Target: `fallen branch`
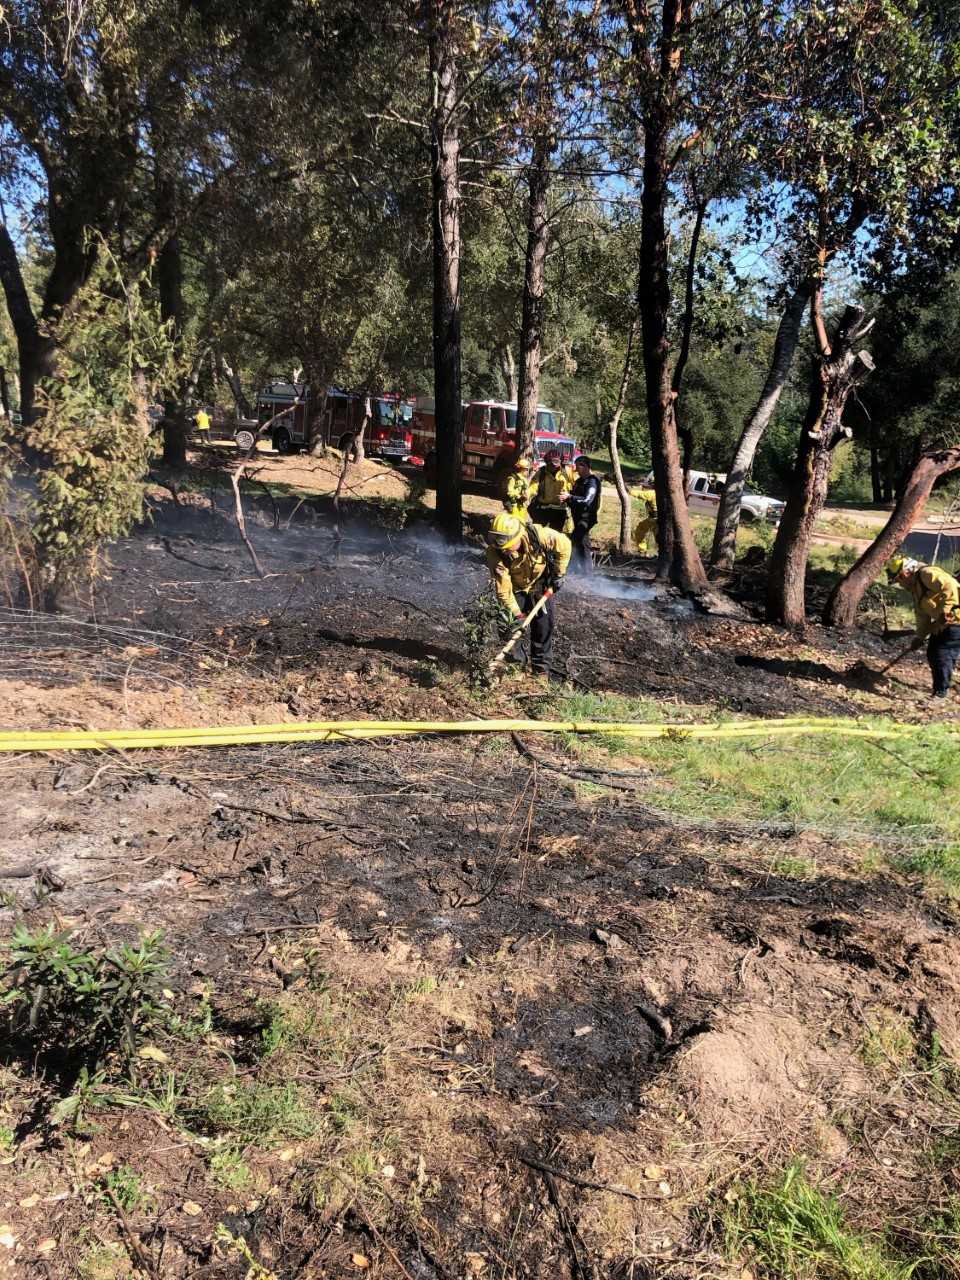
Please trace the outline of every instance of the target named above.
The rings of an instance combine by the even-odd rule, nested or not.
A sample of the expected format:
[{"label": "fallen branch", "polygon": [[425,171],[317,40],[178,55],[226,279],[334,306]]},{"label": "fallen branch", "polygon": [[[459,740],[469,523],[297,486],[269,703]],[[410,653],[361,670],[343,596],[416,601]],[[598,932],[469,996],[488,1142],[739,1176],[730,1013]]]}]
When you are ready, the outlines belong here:
[{"label": "fallen branch", "polygon": [[158,1270],[155,1260],[145,1249],[138,1237],[134,1233],[128,1218],[113,1190],[109,1185],[105,1185],[104,1189],[118,1217],[129,1246],[132,1260],[135,1266],[149,1276],[157,1280]]},{"label": "fallen branch", "polygon": [[605,1183],[583,1178],[545,1163],[534,1157],[523,1153],[518,1153],[516,1158],[522,1163],[542,1173],[553,1176],[585,1189],[601,1191],[619,1195],[641,1202],[663,1199],[657,1195],[645,1195],[619,1184]]},{"label": "fallen branch", "polygon": [[249,554],[255,570],[261,579],[266,577],[246,530],[239,485],[239,479],[244,470],[241,466],[231,470],[231,481],[235,499],[235,513],[239,532]]}]

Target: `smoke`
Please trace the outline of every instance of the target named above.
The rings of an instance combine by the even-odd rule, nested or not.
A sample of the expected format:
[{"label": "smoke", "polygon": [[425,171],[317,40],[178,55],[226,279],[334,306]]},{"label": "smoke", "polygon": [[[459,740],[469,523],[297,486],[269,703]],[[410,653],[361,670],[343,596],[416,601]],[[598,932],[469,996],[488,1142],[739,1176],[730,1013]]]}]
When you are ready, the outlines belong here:
[{"label": "smoke", "polygon": [[657,595],[657,590],[652,584],[639,582],[635,579],[618,578],[595,572],[589,575],[577,576],[574,589],[579,594],[615,600],[625,600],[637,603],[653,601]]}]

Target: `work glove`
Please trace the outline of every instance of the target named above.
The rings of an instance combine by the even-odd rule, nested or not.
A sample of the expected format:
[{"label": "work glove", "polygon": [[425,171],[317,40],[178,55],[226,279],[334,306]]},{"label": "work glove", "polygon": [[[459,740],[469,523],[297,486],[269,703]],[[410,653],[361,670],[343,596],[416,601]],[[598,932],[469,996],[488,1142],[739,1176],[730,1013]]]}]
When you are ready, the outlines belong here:
[{"label": "work glove", "polygon": [[910,650],[914,652],[924,648],[926,642],[924,638],[916,635],[911,642]]},{"label": "work glove", "polygon": [[563,576],[555,576],[548,580],[547,587],[554,595],[560,590],[563,580]]}]

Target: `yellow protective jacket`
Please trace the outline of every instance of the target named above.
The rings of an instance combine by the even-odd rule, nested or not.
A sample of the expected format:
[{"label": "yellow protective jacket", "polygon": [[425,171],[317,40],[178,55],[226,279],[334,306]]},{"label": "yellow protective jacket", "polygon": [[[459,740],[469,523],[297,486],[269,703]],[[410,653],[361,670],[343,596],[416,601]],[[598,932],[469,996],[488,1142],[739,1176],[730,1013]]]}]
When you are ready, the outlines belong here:
[{"label": "yellow protective jacket", "polygon": [[943,569],[935,566],[924,565],[917,570],[909,584],[909,590],[913,598],[916,620],[916,634],[922,638],[938,634],[948,625],[960,625],[960,583]]},{"label": "yellow protective jacket", "polygon": [[522,612],[516,600],[515,591],[528,592],[549,569],[551,576],[559,578],[566,573],[572,554],[572,543],[566,535],[542,526],[530,524],[524,532],[520,555],[509,563],[494,546],[487,549],[486,558],[498,600],[513,616],[520,616]]},{"label": "yellow protective jacket", "polygon": [[[642,505],[640,513],[641,518],[646,517],[656,517],[657,513],[656,494],[654,489],[640,486],[630,489],[631,496],[637,498]],[[642,508],[645,504],[645,510]]]},{"label": "yellow protective jacket", "polygon": [[531,495],[531,481],[527,475],[515,470],[508,475],[504,489],[503,505],[510,513],[522,518],[526,518]]},{"label": "yellow protective jacket", "polygon": [[554,507],[563,506],[562,498],[570,493],[576,478],[571,469],[563,464],[555,474],[545,465],[539,469],[530,486],[530,499],[543,506]]},{"label": "yellow protective jacket", "polygon": [[195,423],[198,431],[208,431],[210,428],[210,416],[203,410],[199,410],[195,416]]}]

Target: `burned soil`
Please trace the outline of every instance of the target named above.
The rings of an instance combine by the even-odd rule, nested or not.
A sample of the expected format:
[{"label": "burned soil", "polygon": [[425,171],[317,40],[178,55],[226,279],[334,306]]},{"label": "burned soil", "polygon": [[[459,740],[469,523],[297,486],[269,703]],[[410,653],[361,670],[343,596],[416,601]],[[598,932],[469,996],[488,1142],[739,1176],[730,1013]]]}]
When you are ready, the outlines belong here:
[{"label": "burned soil", "polygon": [[[4,758],[6,801],[0,856],[3,931],[53,922],[88,947],[110,946],[159,928],[171,953],[166,999],[178,1020],[156,1033],[124,1077],[90,1081],[81,1123],[56,1124],[52,1109],[77,1082],[36,1073],[11,1042],[2,1067],[0,1268],[25,1277],[216,1276],[552,1277],[741,1276],[751,1260],[728,1254],[721,1225],[743,1179],[804,1156],[838,1189],[863,1229],[920,1218],[957,1193],[953,1058],[960,1053],[960,952],[953,903],[877,855],[877,842],[838,831],[665,813],[653,794],[653,765],[530,733],[517,738],[426,738],[192,751]],[[322,523],[282,531],[251,521],[261,580],[223,516],[157,499],[153,522],[117,546],[95,594],[58,620],[7,610],[0,621],[0,716],[7,727],[134,727],[372,718],[448,720],[500,715],[536,718],[552,694],[522,679],[472,689],[463,613],[486,583],[479,543],[452,551],[425,530],[354,524],[338,544]],[[558,678],[574,690],[752,715],[924,715],[912,705],[926,683],[920,662],[905,663],[895,684],[850,673],[858,658],[878,665],[891,647],[869,637],[796,636],[751,620],[707,615],[669,594],[655,595],[641,568],[611,570],[602,591],[572,578],[559,598]]]}]

